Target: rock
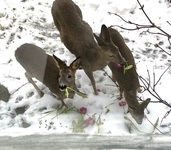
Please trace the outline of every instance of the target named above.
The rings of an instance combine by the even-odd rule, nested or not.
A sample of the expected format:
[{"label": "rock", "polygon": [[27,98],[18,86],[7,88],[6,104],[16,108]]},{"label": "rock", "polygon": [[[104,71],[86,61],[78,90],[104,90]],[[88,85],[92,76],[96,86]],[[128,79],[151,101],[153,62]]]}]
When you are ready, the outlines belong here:
[{"label": "rock", "polygon": [[9,98],[10,98],[10,94],[7,88],[1,84],[0,85],[0,100],[2,100],[6,102],[8,102]]}]

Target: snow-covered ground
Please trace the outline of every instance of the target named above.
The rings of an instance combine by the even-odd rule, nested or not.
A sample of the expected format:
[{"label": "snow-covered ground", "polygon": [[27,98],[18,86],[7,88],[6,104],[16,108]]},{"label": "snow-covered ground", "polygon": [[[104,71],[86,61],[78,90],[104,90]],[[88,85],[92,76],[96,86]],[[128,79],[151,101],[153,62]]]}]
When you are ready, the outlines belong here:
[{"label": "snow-covered ground", "polygon": [[[65,103],[74,107],[66,112],[55,109],[59,103],[56,99],[43,84],[37,81],[38,86],[46,93],[41,99],[31,84],[23,85],[28,82],[24,75],[24,70],[16,60],[14,54],[16,48],[25,43],[32,43],[44,49],[49,54],[54,54],[63,60],[66,60],[68,65],[74,60],[75,56],[70,53],[64,46],[59,37],[59,33],[54,25],[51,13],[52,0],[1,0],[0,11],[0,83],[7,87],[11,95],[9,102],[0,101],[0,135],[9,135],[14,136],[38,133],[42,134],[55,133],[70,133],[77,132],[94,134],[98,133],[103,134],[122,135],[148,133],[169,133],[171,128],[171,116],[170,114],[162,121],[164,114],[171,109],[162,103],[150,103],[148,107],[148,114],[146,109],[145,112],[146,116],[144,119],[142,125],[138,125],[127,111],[127,106],[120,106],[119,103],[125,99],[118,101],[119,91],[115,85],[103,71],[94,71],[94,75],[99,93],[99,95],[95,96],[90,82],[83,70],[78,70],[76,74],[76,82],[80,90],[88,95],[88,98],[83,98],[77,95],[72,99],[65,99]],[[127,24],[118,17],[107,12],[117,13],[127,20],[141,24],[149,24],[147,20],[140,9],[136,0],[100,0],[96,1],[88,0],[73,0],[82,10],[84,20],[89,23],[95,33],[99,34],[102,23],[108,26],[115,25],[131,28],[134,27]],[[152,34],[142,33],[143,30],[129,31],[117,28],[126,40],[128,45],[132,51],[136,62],[138,74],[148,80],[147,68],[149,70],[152,78],[154,71],[156,81],[171,63],[171,58],[159,49],[155,48],[153,44],[160,44],[165,50],[169,50],[169,44],[166,37]],[[171,34],[171,26],[165,21],[170,21],[171,10],[164,0],[158,0],[154,1],[146,0],[139,1],[145,5],[144,9],[155,23]],[[165,100],[171,104],[171,98],[170,87],[171,83],[170,76],[171,70],[169,69],[164,75],[156,87],[157,93]],[[150,98],[153,101],[157,100],[146,91],[138,95],[143,99]],[[83,107],[87,109],[86,114],[82,114],[76,110]],[[107,66],[105,69],[108,74],[112,74]],[[155,130],[151,123],[157,126]],[[159,117],[158,124],[156,122]]]}]

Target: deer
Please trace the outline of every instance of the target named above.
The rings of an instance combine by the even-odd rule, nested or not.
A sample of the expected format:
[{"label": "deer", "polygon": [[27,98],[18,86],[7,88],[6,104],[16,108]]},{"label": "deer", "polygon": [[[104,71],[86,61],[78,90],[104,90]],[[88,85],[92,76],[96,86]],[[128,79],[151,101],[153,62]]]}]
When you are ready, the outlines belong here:
[{"label": "deer", "polygon": [[[123,37],[122,36],[117,30],[111,27],[107,27],[103,24],[101,28],[101,31],[99,36],[95,35],[95,37],[97,41],[99,46],[102,47],[106,45],[109,45],[113,43],[118,47],[121,54],[124,58],[125,60],[125,64],[121,64],[119,65],[114,62],[116,61],[111,61],[108,65],[112,72],[112,76],[113,80],[119,84],[120,96],[119,100],[120,99],[122,98],[122,93],[124,93],[124,96],[126,101],[128,105],[128,109],[131,115],[135,120],[138,124],[142,124],[142,123],[144,116],[144,110],[150,102],[150,98],[148,98],[144,101],[141,103],[138,102],[137,97],[137,92],[140,87],[140,85],[137,72],[136,71],[136,66],[134,58],[132,53],[128,46],[126,44]],[[125,70],[126,66],[127,68],[128,66],[132,66],[127,70]]]},{"label": "deer", "polygon": [[53,3],[51,10],[52,17],[55,25],[58,30],[59,31],[61,40],[68,50],[77,57],[81,57],[81,67],[90,80],[94,91],[95,96],[96,95],[98,94],[94,77],[93,76],[93,72],[97,70],[101,70],[108,65],[108,63],[112,60],[116,63],[120,63],[120,64],[124,63],[124,60],[119,51],[118,47],[114,44],[110,45],[106,45],[105,47],[99,47],[94,37],[94,35],[92,29],[87,22],[84,21],[82,17],[82,13],[80,8],[71,0],[55,0]]},{"label": "deer", "polygon": [[[25,75],[29,82],[33,85],[37,92],[40,97],[43,97],[44,93],[38,87],[35,83],[32,78],[35,78],[41,82],[47,87],[48,87],[51,92],[57,96],[60,101],[61,99],[62,106],[67,106],[64,102],[65,97],[66,99],[65,89],[68,87],[72,88],[73,90],[78,91],[75,82],[75,75],[76,71],[80,66],[81,62],[81,58],[77,58],[68,66],[67,67],[66,63],[53,54],[53,56],[49,55],[41,48],[35,45],[26,43],[22,45],[15,51],[15,55],[16,59],[19,63],[25,70]],[[68,96],[69,98],[73,98],[75,93],[74,91],[69,91],[69,95]]]}]

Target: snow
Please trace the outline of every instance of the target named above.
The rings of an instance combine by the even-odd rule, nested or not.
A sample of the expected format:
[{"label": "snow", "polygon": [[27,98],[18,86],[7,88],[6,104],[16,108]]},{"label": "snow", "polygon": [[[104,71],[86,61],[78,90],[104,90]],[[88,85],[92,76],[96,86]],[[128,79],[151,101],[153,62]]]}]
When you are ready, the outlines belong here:
[{"label": "snow", "polygon": [[[146,118],[144,118],[142,125],[138,125],[127,111],[127,106],[119,107],[119,103],[125,99],[118,101],[119,91],[115,85],[104,72],[100,71],[94,72],[97,87],[99,90],[99,95],[95,96],[90,82],[83,70],[78,70],[76,74],[76,83],[81,91],[87,94],[89,98],[83,98],[76,94],[74,99],[65,99],[65,103],[74,108],[66,113],[61,113],[56,108],[60,103],[43,84],[38,81],[35,83],[43,90],[45,94],[41,99],[31,84],[25,84],[28,82],[24,75],[24,70],[16,60],[14,54],[16,48],[25,43],[32,43],[44,49],[49,54],[54,54],[69,64],[74,60],[75,56],[70,53],[64,46],[59,37],[59,33],[53,24],[53,20],[51,14],[51,9],[52,1],[46,0],[39,1],[29,0],[24,1],[18,0],[13,1],[9,0],[2,0],[0,7],[0,41],[1,45],[0,50],[0,83],[7,87],[11,95],[9,102],[0,101],[0,137],[5,135],[12,136],[26,135],[38,133],[40,134],[61,133],[73,133],[73,121],[77,122],[82,116],[85,121],[89,118],[95,118],[96,122],[82,129],[82,133],[95,134],[124,135],[148,133],[152,133],[154,127],[150,124],[149,119],[154,125],[158,117],[160,122],[156,126],[161,132],[166,133],[170,132],[171,115],[169,114],[163,121],[161,120],[170,108],[163,104],[159,103],[150,103],[148,107],[149,114],[145,109]],[[102,24],[111,25],[117,25],[129,28],[135,27],[125,23],[118,17],[107,12],[117,13],[127,20],[141,24],[149,24],[147,20],[140,9],[136,0],[100,0],[96,1],[88,0],[73,0],[82,10],[84,20],[89,23],[95,33],[99,33]],[[159,51],[154,45],[163,42],[162,47],[167,49],[168,45],[167,37],[151,34],[139,34],[144,30],[129,31],[117,28],[126,40],[128,39],[127,44],[132,51],[136,62],[138,74],[148,80],[147,68],[151,76],[151,82],[153,82],[153,72],[155,73],[156,81],[170,64],[170,56],[164,57],[164,53]],[[171,13],[170,7],[162,0],[155,1],[145,0],[139,1],[145,5],[146,12],[155,23],[160,26],[169,33],[171,33],[170,25],[167,22]],[[156,87],[157,93],[165,100],[169,103],[171,102],[169,88],[171,84],[170,76],[171,70],[169,69],[164,75]],[[144,99],[149,98],[153,101],[158,101],[146,91],[138,95]],[[77,112],[75,108],[79,109],[82,107],[88,108],[86,114],[81,114]],[[20,114],[15,113],[17,108],[23,108],[23,112]],[[107,66],[105,69],[108,74],[112,74]],[[123,116],[126,116],[130,121],[126,121]],[[157,129],[153,133],[161,133]],[[139,130],[132,127],[135,125]],[[45,113],[49,111],[53,111],[50,113]],[[162,126],[159,125],[162,121]]]}]

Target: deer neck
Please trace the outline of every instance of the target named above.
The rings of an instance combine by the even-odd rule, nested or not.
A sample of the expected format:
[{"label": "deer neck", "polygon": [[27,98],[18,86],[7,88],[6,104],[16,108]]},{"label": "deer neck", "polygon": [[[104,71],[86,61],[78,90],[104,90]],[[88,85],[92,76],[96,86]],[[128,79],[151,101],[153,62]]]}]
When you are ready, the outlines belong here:
[{"label": "deer neck", "polygon": [[139,105],[138,101],[137,100],[137,94],[136,90],[131,90],[133,91],[124,91],[124,95],[129,108],[133,110],[135,110]]}]

